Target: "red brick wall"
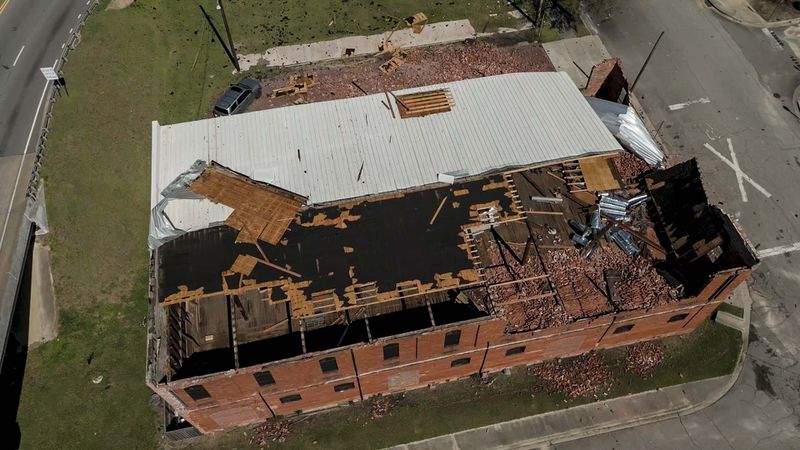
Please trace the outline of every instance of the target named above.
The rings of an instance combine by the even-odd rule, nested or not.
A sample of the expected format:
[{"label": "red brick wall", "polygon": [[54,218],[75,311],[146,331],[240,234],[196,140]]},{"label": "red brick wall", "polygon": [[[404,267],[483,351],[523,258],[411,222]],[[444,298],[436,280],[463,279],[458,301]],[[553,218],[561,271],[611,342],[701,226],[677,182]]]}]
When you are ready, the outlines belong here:
[{"label": "red brick wall", "polygon": [[241,400],[233,402],[220,404],[192,411],[185,417],[197,428],[204,432],[208,432],[219,431],[229,427],[245,425],[262,421],[267,418],[272,416],[268,409],[256,393],[251,395]]},{"label": "red brick wall", "polygon": [[[170,389],[185,406],[177,405],[176,412],[185,416],[203,432],[215,431],[238,424],[243,425],[261,420],[274,414],[283,415],[333,406],[384,393],[398,392],[465,377],[484,371],[491,372],[514,366],[532,364],[559,357],[573,356],[598,348],[608,348],[660,337],[690,332],[702,323],[732,291],[739,284],[749,275],[749,271],[730,271],[716,275],[698,297],[654,309],[623,312],[540,331],[509,334],[504,333],[505,324],[501,319],[492,318],[444,327],[432,331],[379,340],[371,343],[213,375],[194,379],[182,380],[154,388],[159,394],[168,399]],[[193,384],[202,384],[212,398],[195,403],[182,389]],[[265,387],[258,386],[252,374],[268,369],[276,382]],[[323,374],[318,360],[328,357],[336,357],[338,371]],[[399,357],[384,361],[383,346],[392,343],[399,343]],[[444,347],[447,331],[462,330],[458,345]],[[279,400],[291,394],[299,394],[302,399],[286,403]],[[334,386],[353,382],[353,389],[336,392]],[[508,349],[524,346],[524,352],[506,355]],[[634,325],[628,332],[614,333],[617,327]],[[685,318],[669,323],[670,317],[686,314]],[[467,363],[454,366],[452,361],[469,358]]]},{"label": "red brick wall", "polygon": [[[272,394],[265,394],[264,398],[276,415],[288,415],[300,411],[306,412],[324,407],[334,406],[352,401],[360,401],[358,381],[355,375],[351,377],[332,379],[320,384],[314,385],[301,389],[286,390]],[[300,394],[301,400],[286,403],[282,403],[280,399],[292,394]],[[338,385],[351,384],[355,385],[350,389],[336,392],[334,387]]]},{"label": "red brick wall", "polygon": [[[476,346],[476,340],[479,330],[487,321],[458,325],[395,339],[389,338],[353,349],[363,392],[365,398],[379,393],[403,391],[450,379],[461,378],[478,372],[482,362],[485,344]],[[398,358],[383,360],[383,345],[397,343],[400,347],[400,354]],[[461,330],[458,345],[445,347],[445,335],[451,330]],[[470,358],[470,363],[451,367],[452,360]]]},{"label": "red brick wall", "polygon": [[[551,329],[540,332],[519,333],[512,335],[506,335],[492,343],[489,348],[483,370],[489,372],[520,365],[527,365],[558,357],[574,356],[594,349],[596,344],[607,328],[607,324],[612,320],[609,316],[593,320],[583,320],[558,329]],[[524,352],[510,355],[506,355],[507,350],[524,346]]]}]

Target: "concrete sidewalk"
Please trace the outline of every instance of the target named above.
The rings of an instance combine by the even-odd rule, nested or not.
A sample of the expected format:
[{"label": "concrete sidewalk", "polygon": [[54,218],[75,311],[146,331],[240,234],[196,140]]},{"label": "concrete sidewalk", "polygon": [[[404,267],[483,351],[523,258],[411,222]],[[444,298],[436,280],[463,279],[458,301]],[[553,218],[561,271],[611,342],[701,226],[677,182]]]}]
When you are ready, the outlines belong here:
[{"label": "concrete sidewalk", "polygon": [[394,447],[397,450],[450,449],[472,450],[485,449],[520,449],[548,445],[662,420],[709,399],[716,399],[721,390],[726,388],[729,376],[675,386],[656,391],[608,400],[473,429]]},{"label": "concrete sidewalk", "polygon": [[453,21],[427,24],[419,34],[413,32],[411,28],[407,28],[366,36],[349,36],[338,39],[305,44],[289,45],[270,48],[262,53],[241,55],[238,56],[242,71],[246,71],[256,65],[263,64],[270,66],[289,66],[342,58],[347,49],[350,56],[372,55],[379,52],[378,48],[389,38],[390,49],[407,48],[460,41],[476,37],[476,32],[467,19]]},{"label": "concrete sidewalk", "polygon": [[697,412],[715,403],[729,391],[740,375],[748,345],[751,298],[747,287],[743,284],[733,294],[738,303],[745,305],[745,323],[742,336],[742,345],[736,367],[732,375],[678,385],[565,409],[472,429],[393,447],[396,450],[456,449],[462,450],[483,449],[524,449],[545,446],[652,423]]},{"label": "concrete sidewalk", "polygon": [[800,18],[786,20],[767,22],[755,11],[747,0],[707,0],[707,2],[716,12],[730,20],[743,25],[763,28],[782,27],[800,23]]}]

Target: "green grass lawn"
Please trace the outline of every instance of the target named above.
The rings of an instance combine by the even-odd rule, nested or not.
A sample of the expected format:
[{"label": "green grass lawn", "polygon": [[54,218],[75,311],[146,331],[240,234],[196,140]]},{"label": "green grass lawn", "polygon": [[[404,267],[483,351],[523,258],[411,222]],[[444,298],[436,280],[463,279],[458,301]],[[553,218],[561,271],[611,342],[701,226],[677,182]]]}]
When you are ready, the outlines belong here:
[{"label": "green grass lawn", "polygon": [[[194,119],[207,112],[211,96],[230,81],[231,73],[221,52],[194,30],[205,28],[195,3],[139,0],[130,8],[119,11],[100,11],[88,20],[79,48],[71,53],[64,71],[71,94],[56,103],[43,170],[52,233],[47,237],[52,248],[54,277],[60,318],[58,339],[30,351],[18,417],[23,448],[39,449],[58,448],[152,448],[156,445],[158,414],[147,405],[151,393],[144,383],[146,329],[140,326],[147,313],[147,234],[149,201],[151,120],[169,123]],[[92,384],[91,377],[103,375],[102,383]],[[211,10],[214,1],[202,1]],[[87,357],[93,353],[93,362],[87,365]]]},{"label": "green grass lawn", "polygon": [[[59,338],[29,352],[18,418],[22,435],[21,447],[33,449],[153,448],[159,444],[158,412],[149,406],[150,392],[144,385],[146,331],[142,324],[147,312],[147,237],[150,172],[150,122],[173,123],[207,117],[213,96],[234,79],[229,62],[210,34],[196,3],[164,0],[137,0],[131,7],[118,11],[103,11],[104,4],[88,21],[78,49],[70,54],[64,73],[71,93],[56,103],[43,169],[51,231],[48,239],[52,249],[53,269],[59,313]],[[515,376],[497,382],[508,387],[506,394],[465,397],[475,386],[442,386],[429,407],[396,413],[412,426],[413,438],[498,420],[554,408],[560,400],[543,397],[531,403],[526,394],[530,381]],[[235,38],[254,48],[276,44],[274,34],[255,28],[260,22],[280,20],[291,9],[296,16],[285,27],[295,27],[285,43],[321,38],[329,30],[327,9],[307,1],[307,18],[293,2],[271,3],[250,0],[229,3]],[[353,0],[330,6],[350,13],[337,15],[337,33],[362,33],[379,26],[384,19],[368,20],[366,14],[406,15],[422,9],[434,21],[490,13],[491,8],[506,8],[503,1],[473,0],[467,5],[446,2],[429,7],[423,1],[384,1],[383,12]],[[352,430],[325,414],[314,421],[327,429],[323,432],[311,429],[297,434],[290,445],[298,448],[316,440],[331,443],[352,434]],[[364,435],[373,445],[401,440],[401,430],[378,429],[373,422],[363,425]],[[466,398],[482,402],[464,414],[450,414],[455,399]],[[432,398],[426,391],[409,395],[412,402]],[[200,0],[215,18],[214,0]],[[354,409],[343,423],[355,424],[359,413]],[[350,15],[358,18],[358,27],[347,25]],[[104,378],[96,385],[91,380],[99,374]],[[508,413],[507,402],[519,405]]]},{"label": "green grass lawn", "polygon": [[[53,251],[53,271],[60,317],[59,338],[30,352],[19,411],[23,448],[151,448],[156,445],[158,414],[148,406],[150,391],[144,386],[145,329],[140,325],[147,314],[147,236],[150,174],[150,122],[174,123],[208,116],[212,98],[234,79],[232,68],[205,23],[196,2],[137,0],[131,7],[117,11],[104,11],[106,1],[88,21],[79,46],[71,55],[64,70],[71,96],[61,98],[55,106],[43,171],[52,233],[47,237]],[[275,33],[253,28],[259,21],[275,20],[275,13],[262,2],[250,0],[230,3],[229,13],[236,37],[257,47],[274,44]],[[325,9],[315,1],[305,16],[300,6],[293,6],[295,19],[287,26],[294,35],[285,41],[295,43],[328,32]],[[434,20],[462,17],[466,10],[476,14],[495,1],[476,0],[467,8],[425,8],[423,1],[405,1],[383,12],[404,15],[422,9]],[[383,20],[366,22],[364,9],[348,2],[330,2],[330,8],[345,11],[337,18],[337,34],[349,29],[348,14],[359,17],[360,27],[350,28],[354,34],[382,27]],[[221,26],[214,0],[199,1]],[[103,374],[103,381],[95,386],[90,379]],[[92,365],[86,364],[89,354],[93,354]]]},{"label": "green grass lawn", "polygon": [[492,32],[501,27],[521,27],[527,20],[513,18],[507,13],[513,10],[506,1],[488,0],[442,0],[433,2],[426,0],[318,0],[303,2],[285,0],[277,2],[261,0],[240,0],[233,2],[226,2],[233,38],[240,54],[260,53],[271,47],[285,45],[334,39],[345,36],[378,34],[393,29],[401,19],[422,11],[429,19],[429,23],[468,18],[477,32]]},{"label": "green grass lawn", "polygon": [[722,303],[717,310],[726,312],[741,318],[745,317],[744,316],[744,312],[743,308],[727,303]]},{"label": "green grass lawn", "polygon": [[[437,386],[435,390],[423,389],[407,393],[399,406],[395,407],[390,416],[371,420],[368,405],[358,405],[317,415],[298,424],[288,440],[280,448],[297,449],[317,448],[326,449],[360,449],[379,448],[514,419],[586,403],[589,399],[571,399],[557,393],[548,392],[539,387],[536,376],[529,374],[526,368],[515,368],[509,376],[499,375],[488,388],[473,378]],[[741,344],[741,335],[738,331],[708,321],[692,334],[663,340],[665,357],[661,365],[646,378],[624,371],[625,347],[598,352],[614,375],[609,397],[615,397],[682,383],[729,374],[735,366]],[[247,448],[248,437],[243,434],[246,430],[240,429],[202,440],[194,445],[206,448]]]}]

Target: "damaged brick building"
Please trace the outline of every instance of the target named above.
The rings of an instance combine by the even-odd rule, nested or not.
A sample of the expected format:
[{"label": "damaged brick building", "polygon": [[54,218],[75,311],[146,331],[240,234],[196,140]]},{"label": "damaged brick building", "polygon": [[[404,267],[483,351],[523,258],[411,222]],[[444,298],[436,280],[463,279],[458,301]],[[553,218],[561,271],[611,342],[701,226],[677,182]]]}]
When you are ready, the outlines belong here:
[{"label": "damaged brick building", "polygon": [[521,73],[482,78],[396,92],[396,98],[377,95],[288,107],[168,126],[153,125],[153,175],[150,241],[152,252],[147,384],[165,400],[170,416],[184,418],[203,434],[259,421],[269,417],[316,410],[483,373],[694,330],[748,276],[758,259],[729,216],[708,203],[694,160],[637,176],[621,176],[620,163],[630,157],[563,73]]}]

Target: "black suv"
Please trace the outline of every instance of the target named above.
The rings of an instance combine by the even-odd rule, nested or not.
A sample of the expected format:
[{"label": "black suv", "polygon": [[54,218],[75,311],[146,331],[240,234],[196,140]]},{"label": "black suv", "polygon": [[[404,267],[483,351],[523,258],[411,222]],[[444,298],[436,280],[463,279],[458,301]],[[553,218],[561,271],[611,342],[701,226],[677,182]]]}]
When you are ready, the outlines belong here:
[{"label": "black suv", "polygon": [[214,116],[226,116],[244,112],[254,100],[260,97],[262,92],[260,83],[256,80],[252,78],[245,78],[237,84],[230,87],[228,89],[215,105],[213,112]]}]

